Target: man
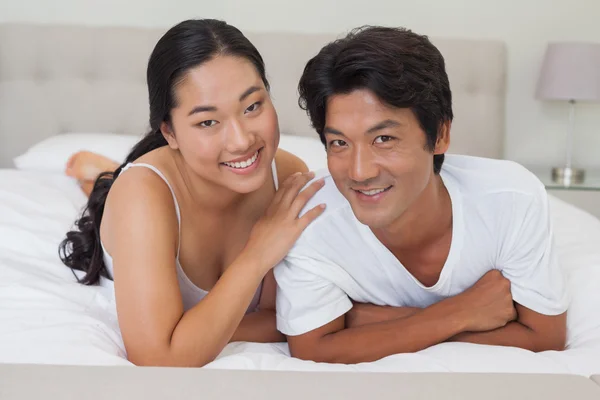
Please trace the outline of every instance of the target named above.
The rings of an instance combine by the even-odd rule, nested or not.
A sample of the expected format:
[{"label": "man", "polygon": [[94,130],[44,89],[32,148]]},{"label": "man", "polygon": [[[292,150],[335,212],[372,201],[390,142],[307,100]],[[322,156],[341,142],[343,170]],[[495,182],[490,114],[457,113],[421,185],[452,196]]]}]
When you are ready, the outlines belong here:
[{"label": "man", "polygon": [[392,354],[417,351],[445,341],[456,341],[518,347],[535,351],[564,349],[568,298],[553,244],[547,197],[543,185],[524,168],[512,162],[454,155],[444,157],[449,145],[452,118],[451,93],[442,55],[425,37],[404,29],[365,27],[324,47],[306,66],[299,85],[301,102],[327,149],[329,173],[322,173],[326,184],[307,205],[308,209],[325,202],[327,211],[308,227],[285,259],[276,268],[278,329],[287,336],[292,356],[322,362],[355,363],[375,360]]}]

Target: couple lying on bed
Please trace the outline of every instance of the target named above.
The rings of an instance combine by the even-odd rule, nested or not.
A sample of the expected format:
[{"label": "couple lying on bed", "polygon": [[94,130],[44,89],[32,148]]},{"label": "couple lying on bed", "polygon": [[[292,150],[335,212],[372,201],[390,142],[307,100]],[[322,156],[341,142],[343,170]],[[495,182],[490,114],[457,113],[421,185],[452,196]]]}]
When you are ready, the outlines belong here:
[{"label": "couple lying on bed", "polygon": [[521,166],[508,161],[444,155],[449,145],[452,118],[451,93],[442,56],[427,38],[403,29],[365,27],[325,46],[306,66],[299,84],[300,100],[326,148],[329,170],[313,175],[299,158],[278,149],[279,129],[262,58],[253,45],[236,28],[215,20],[190,20],[173,27],[158,42],[150,58],[147,71],[151,131],[134,147],[122,166],[92,154],[78,154],[69,162],[68,173],[90,186],[89,203],[77,225],[61,245],[61,256],[68,267],[85,271],[81,283],[96,284],[102,276],[114,279],[118,319],[130,362],[141,365],[201,366],[213,360],[230,341],[274,342],[288,340],[292,356],[321,362],[354,363],[376,360],[397,353],[414,352],[442,342],[453,341],[520,347],[534,352],[565,347],[567,294],[552,237],[547,197],[543,185]]}]

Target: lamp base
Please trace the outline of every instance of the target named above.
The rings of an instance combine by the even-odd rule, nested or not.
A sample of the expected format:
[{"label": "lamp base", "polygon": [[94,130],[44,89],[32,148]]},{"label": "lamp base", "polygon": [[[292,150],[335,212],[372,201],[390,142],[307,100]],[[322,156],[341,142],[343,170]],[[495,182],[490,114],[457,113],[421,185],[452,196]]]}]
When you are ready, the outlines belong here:
[{"label": "lamp base", "polygon": [[576,168],[568,167],[553,167],[552,170],[552,178],[553,182],[554,182],[566,185],[583,183],[585,176],[585,170]]}]

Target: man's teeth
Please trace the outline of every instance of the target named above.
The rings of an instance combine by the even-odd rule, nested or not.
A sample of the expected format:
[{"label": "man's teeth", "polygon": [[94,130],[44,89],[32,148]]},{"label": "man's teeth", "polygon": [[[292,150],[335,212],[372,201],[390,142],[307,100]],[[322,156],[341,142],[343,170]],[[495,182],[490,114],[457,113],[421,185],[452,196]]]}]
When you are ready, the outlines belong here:
[{"label": "man's teeth", "polygon": [[222,163],[232,168],[236,168],[240,169],[242,168],[246,168],[254,164],[258,157],[258,150],[252,157],[245,161],[232,163],[228,162],[226,162]]},{"label": "man's teeth", "polygon": [[367,191],[359,190],[360,193],[370,196],[373,196],[382,192],[386,190],[386,188],[382,188],[384,189],[375,189]]}]

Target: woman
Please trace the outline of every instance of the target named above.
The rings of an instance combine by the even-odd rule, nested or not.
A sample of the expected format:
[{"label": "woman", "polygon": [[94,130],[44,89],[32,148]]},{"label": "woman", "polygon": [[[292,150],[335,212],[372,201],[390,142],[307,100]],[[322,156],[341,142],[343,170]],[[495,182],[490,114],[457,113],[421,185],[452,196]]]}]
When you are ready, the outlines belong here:
[{"label": "woman", "polygon": [[301,210],[323,183],[318,180],[299,193],[313,176],[298,158],[277,150],[279,139],[277,116],[271,101],[263,61],[257,50],[236,28],[217,20],[189,20],[172,27],[158,42],[150,57],[147,71],[151,131],[134,147],[124,163],[112,173],[103,173],[96,180],[85,211],[77,223],[77,230],[68,233],[60,248],[62,261],[69,267],[86,271],[81,283],[96,284],[101,276],[113,278],[119,323],[129,360],[137,365],[202,366],[214,359],[229,341],[271,342],[285,339],[277,332],[274,312],[275,284],[271,270],[286,254],[305,227],[323,211],[323,206],[316,206],[298,219]]}]

